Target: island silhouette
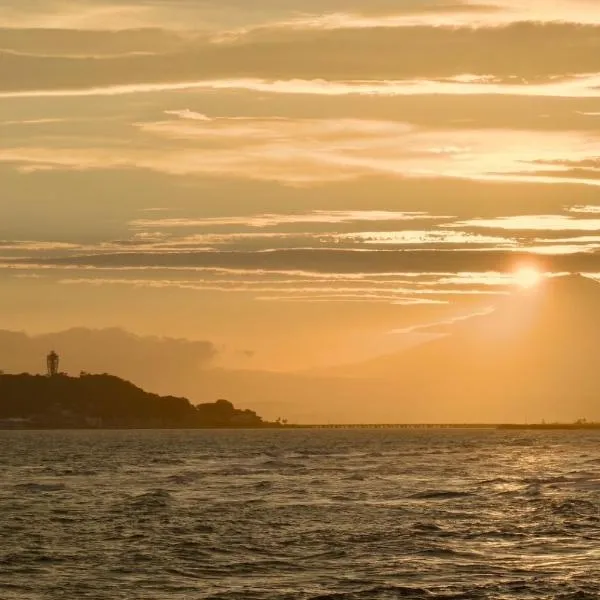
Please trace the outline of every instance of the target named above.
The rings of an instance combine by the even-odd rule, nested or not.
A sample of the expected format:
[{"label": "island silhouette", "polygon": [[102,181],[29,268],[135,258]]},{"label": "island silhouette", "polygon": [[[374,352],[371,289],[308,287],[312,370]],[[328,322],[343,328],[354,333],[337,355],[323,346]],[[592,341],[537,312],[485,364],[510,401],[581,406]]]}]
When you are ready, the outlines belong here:
[{"label": "island silhouette", "polygon": [[215,402],[193,405],[187,398],[172,396],[162,396],[147,392],[128,381],[112,375],[82,373],[78,378],[57,372],[58,357],[53,351],[48,357],[48,376],[25,374],[16,375],[0,374],[0,427],[9,428],[227,428],[244,427],[249,428],[274,426],[278,424],[266,422],[253,411],[236,409],[231,402],[221,399]]}]

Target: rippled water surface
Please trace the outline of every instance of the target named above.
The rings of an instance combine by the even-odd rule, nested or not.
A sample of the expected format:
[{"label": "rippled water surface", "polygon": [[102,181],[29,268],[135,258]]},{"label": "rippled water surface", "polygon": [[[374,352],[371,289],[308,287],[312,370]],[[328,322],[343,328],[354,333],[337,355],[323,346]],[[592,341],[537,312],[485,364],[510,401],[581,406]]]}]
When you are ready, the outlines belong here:
[{"label": "rippled water surface", "polygon": [[565,432],[334,430],[262,431],[120,431],[64,432],[0,431],[0,599],[256,599],[487,598],[493,599],[546,598],[573,599],[600,598],[600,432]]}]

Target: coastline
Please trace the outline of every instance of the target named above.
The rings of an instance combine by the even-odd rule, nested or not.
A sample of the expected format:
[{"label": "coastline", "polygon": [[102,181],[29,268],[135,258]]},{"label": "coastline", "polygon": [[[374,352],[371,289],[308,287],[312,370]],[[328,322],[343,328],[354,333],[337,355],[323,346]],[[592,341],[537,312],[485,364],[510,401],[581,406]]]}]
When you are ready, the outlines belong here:
[{"label": "coastline", "polygon": [[600,431],[600,423],[572,424],[564,423],[546,424],[409,424],[288,424],[266,423],[262,425],[237,425],[171,426],[167,425],[145,426],[49,426],[36,424],[0,422],[0,431],[10,431],[14,430],[27,431],[124,431],[128,430],[137,431],[168,431],[232,430],[230,431],[249,430],[321,430],[325,429],[350,430],[442,430],[474,430],[553,431]]}]

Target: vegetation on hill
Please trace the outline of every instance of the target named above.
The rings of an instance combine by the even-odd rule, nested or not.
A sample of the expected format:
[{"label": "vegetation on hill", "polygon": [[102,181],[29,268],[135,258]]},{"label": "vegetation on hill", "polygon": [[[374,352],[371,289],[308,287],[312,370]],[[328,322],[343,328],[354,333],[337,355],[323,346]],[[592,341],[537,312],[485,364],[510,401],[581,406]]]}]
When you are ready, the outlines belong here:
[{"label": "vegetation on hill", "polygon": [[107,374],[95,375],[82,373],[78,378],[61,375],[50,377],[29,374],[11,375],[0,374],[0,425],[27,427],[136,427],[144,428],[257,427],[270,426],[253,411],[236,409],[230,402],[223,400],[194,406],[185,397],[161,396],[146,392],[128,381]]}]

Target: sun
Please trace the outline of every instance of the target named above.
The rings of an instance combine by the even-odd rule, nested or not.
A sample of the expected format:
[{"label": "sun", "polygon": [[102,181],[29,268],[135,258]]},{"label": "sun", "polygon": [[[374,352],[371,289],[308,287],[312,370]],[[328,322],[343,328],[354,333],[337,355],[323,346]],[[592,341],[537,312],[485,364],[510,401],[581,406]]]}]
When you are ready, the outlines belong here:
[{"label": "sun", "polygon": [[517,285],[523,288],[531,288],[537,286],[542,280],[542,273],[534,267],[521,267],[514,272],[513,277],[516,284]]}]

